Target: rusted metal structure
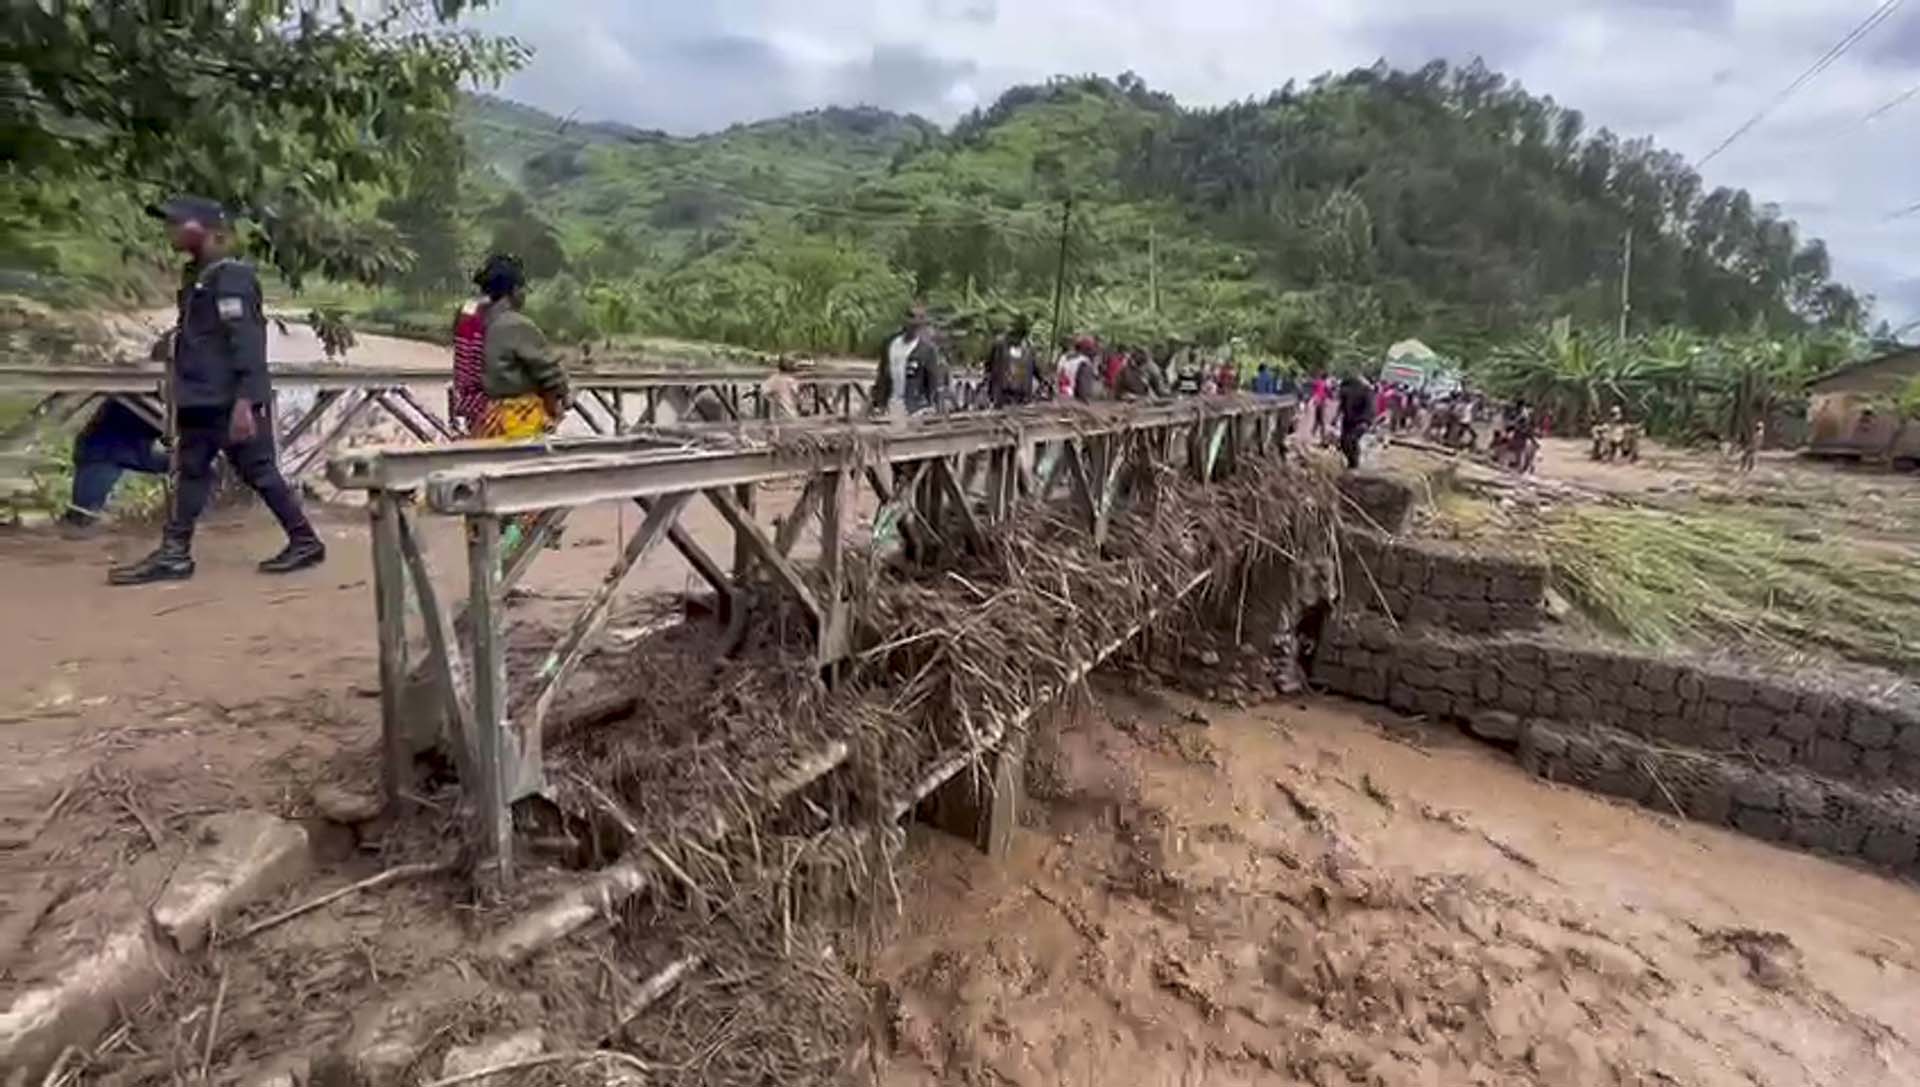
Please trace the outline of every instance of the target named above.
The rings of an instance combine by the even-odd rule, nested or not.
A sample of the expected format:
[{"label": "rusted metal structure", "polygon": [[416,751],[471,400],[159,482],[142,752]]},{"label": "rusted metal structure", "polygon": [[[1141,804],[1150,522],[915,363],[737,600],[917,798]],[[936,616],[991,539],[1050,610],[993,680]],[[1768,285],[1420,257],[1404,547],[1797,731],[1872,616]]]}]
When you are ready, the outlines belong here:
[{"label": "rusted metal structure", "polygon": [[[877,506],[865,546],[878,549],[900,541],[918,551],[989,533],[1026,503],[1068,501],[1096,545],[1104,539],[1123,491],[1124,469],[1139,458],[1176,466],[1207,483],[1244,457],[1280,455],[1293,408],[1293,398],[1244,396],[919,417],[899,422],[762,424],[650,428],[619,436],[523,445],[481,443],[352,451],[332,459],[328,473],[334,485],[367,493],[372,526],[383,725],[390,798],[409,780],[416,743],[407,715],[409,676],[417,674],[407,638],[408,601],[416,602],[425,635],[425,671],[479,823],[477,831],[490,868],[504,876],[512,866],[511,804],[544,789],[542,736],[557,697],[601,630],[626,577],[663,543],[676,549],[740,622],[749,579],[764,575],[809,618],[822,666],[845,657],[853,624],[846,588],[857,489],[869,489]],[[631,501],[644,512],[609,569],[557,641],[525,674],[508,673],[503,602],[571,511],[597,503]],[[421,516],[458,516],[465,521],[467,589],[459,606],[440,600],[420,537]],[[730,562],[711,553],[678,522],[696,501],[713,506],[732,532]],[[771,530],[756,517],[755,493],[768,485],[798,483],[800,496],[793,510]],[[794,546],[806,524],[817,522],[821,544],[817,562],[805,571],[794,562]],[[929,771],[928,792],[979,752],[944,758]],[[522,542],[508,554],[502,547],[503,528],[514,518],[532,518]]]},{"label": "rusted metal structure", "polygon": [[[458,439],[449,409],[431,406],[421,391],[449,385],[449,368],[276,364],[270,366],[277,400],[287,398],[289,411],[273,411],[284,473],[299,476],[333,452],[341,438],[363,419],[385,417],[424,444]],[[770,407],[760,391],[765,369],[638,369],[607,366],[569,369],[576,395],[570,414],[587,434],[616,434],[689,415],[698,400],[726,420],[745,421],[766,417]],[[124,367],[61,368],[0,366],[0,393],[39,397],[34,409],[0,437],[0,448],[28,433],[42,420],[67,421],[103,398],[118,401],[165,432],[165,369],[158,365]],[[853,419],[867,412],[870,377],[861,371],[839,370],[797,374],[801,414]],[[973,394],[970,382],[960,390],[961,402]]]}]

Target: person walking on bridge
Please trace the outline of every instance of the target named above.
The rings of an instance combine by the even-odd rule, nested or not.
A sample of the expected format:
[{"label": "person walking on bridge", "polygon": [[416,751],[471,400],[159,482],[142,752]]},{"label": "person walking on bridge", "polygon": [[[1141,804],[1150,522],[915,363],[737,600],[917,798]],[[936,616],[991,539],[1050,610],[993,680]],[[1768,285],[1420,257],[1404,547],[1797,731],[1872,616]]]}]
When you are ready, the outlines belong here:
[{"label": "person walking on bridge", "polygon": [[258,565],[263,573],[284,574],[321,564],[327,551],[278,467],[270,413],[273,398],[266,358],[266,323],[261,285],[252,266],[231,256],[233,240],[228,212],[215,201],[181,195],[146,210],[165,223],[171,246],[188,256],[177,298],[177,322],[168,363],[169,405],[174,425],[174,491],[160,546],[141,560],[109,570],[110,584],[131,585],[190,578],[195,568],[191,547],[195,526],[214,488],[214,460],[223,455],[239,477],[258,494],[288,536],[286,547]]},{"label": "person walking on bridge", "polygon": [[989,403],[996,408],[1023,405],[1030,402],[1040,377],[1037,361],[1030,339],[1030,325],[1027,317],[1021,315],[1013,318],[1010,329],[995,337],[990,347],[986,369]]},{"label": "person walking on bridge", "polygon": [[538,326],[523,313],[528,288],[520,262],[509,254],[492,256],[476,279],[486,298],[482,388],[489,404],[477,437],[513,440],[534,440],[558,426],[568,406],[570,390],[567,374]]},{"label": "person walking on bridge", "polygon": [[915,304],[907,311],[901,330],[887,340],[880,353],[871,402],[873,410],[900,418],[935,408],[942,383],[939,350],[929,330],[925,308]]}]

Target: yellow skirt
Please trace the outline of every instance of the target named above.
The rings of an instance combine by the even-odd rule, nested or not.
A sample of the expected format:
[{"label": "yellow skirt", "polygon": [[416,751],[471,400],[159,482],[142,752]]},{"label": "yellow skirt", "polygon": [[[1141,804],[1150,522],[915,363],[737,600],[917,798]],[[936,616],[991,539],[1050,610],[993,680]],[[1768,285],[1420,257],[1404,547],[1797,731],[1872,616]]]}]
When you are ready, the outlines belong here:
[{"label": "yellow skirt", "polygon": [[538,395],[529,394],[493,401],[480,433],[480,437],[510,440],[528,440],[542,437],[550,428],[553,421],[547,410],[544,400]]}]

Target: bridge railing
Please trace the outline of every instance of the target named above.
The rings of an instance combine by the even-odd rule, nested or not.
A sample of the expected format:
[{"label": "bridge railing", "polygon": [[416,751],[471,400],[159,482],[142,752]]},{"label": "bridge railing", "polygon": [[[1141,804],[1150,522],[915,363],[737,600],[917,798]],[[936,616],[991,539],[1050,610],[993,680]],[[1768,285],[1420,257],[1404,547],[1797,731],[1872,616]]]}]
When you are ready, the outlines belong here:
[{"label": "bridge railing", "polygon": [[[284,474],[299,477],[337,450],[342,440],[361,420],[385,417],[417,441],[430,444],[462,438],[448,404],[431,405],[421,390],[450,385],[449,367],[391,367],[274,363],[269,366],[276,397],[270,407]],[[572,367],[569,372],[575,395],[568,415],[591,435],[617,435],[706,411],[720,421],[742,422],[766,418],[772,409],[760,386],[769,371],[749,368],[655,369]],[[16,444],[43,421],[65,422],[101,400],[116,400],[165,434],[167,380],[160,365],[74,367],[0,366],[0,393],[38,397],[35,407],[0,435],[0,449]],[[871,375],[851,369],[796,373],[798,410],[804,417],[857,418],[868,412]],[[955,384],[955,403],[973,403],[977,381],[966,379]]]},{"label": "bridge railing", "polygon": [[[427,449],[359,450],[334,459],[328,470],[335,485],[367,491],[372,530],[382,717],[390,800],[403,801],[417,747],[442,738],[451,749],[478,820],[477,835],[492,866],[504,877],[512,865],[511,805],[544,789],[543,736],[557,700],[605,624],[628,575],[666,543],[709,585],[735,630],[743,627],[752,587],[766,581],[809,619],[822,666],[846,657],[854,624],[847,582],[855,503],[864,487],[875,506],[865,548],[903,547],[914,557],[977,544],[1027,504],[1065,500],[1083,523],[1095,547],[1105,542],[1129,465],[1144,457],[1208,482],[1244,457],[1278,453],[1292,413],[1292,397],[1233,396],[921,417],[894,423],[812,422],[653,428],[621,436],[520,445],[464,443]],[[644,512],[605,574],[552,646],[529,667],[509,673],[504,612],[506,595],[544,551],[544,544],[574,510],[598,503],[631,501]],[[420,515],[460,516],[465,526],[467,582],[457,607],[441,602],[420,536]],[[410,728],[419,712],[407,630],[408,601],[416,601],[426,644],[421,666],[440,730]],[[713,507],[732,535],[730,560],[715,554],[681,522],[696,501]],[[800,484],[795,506],[770,529],[756,517],[756,493],[775,483]],[[795,547],[809,524],[818,526],[820,551],[809,570],[795,562]],[[502,540],[515,520],[526,528],[510,551]]]}]

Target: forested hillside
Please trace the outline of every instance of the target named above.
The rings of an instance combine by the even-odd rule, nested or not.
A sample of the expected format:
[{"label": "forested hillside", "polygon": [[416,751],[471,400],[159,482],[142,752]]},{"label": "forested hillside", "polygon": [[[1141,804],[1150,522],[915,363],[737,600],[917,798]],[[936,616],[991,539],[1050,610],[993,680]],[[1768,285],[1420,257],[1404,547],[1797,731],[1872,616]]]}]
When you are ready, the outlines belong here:
[{"label": "forested hillside", "polygon": [[1530,94],[1477,64],[1458,69],[1436,62],[1414,73],[1371,67],[1220,109],[1188,110],[1129,75],[1016,88],[945,133],[924,121],[870,109],[825,109],[689,139],[554,118],[495,100],[469,99],[461,113],[476,234],[461,249],[496,240],[529,251],[549,282],[545,308],[572,334],[606,336],[640,331],[721,339],[769,348],[855,349],[880,332],[909,297],[923,297],[963,328],[1016,309],[1048,324],[1065,229],[1066,325],[1128,338],[1239,339],[1270,353],[1307,334],[1359,352],[1411,334],[1465,353],[1510,340],[1563,316],[1579,326],[1612,327],[1629,231],[1634,330],[1678,327],[1706,334],[1857,328],[1866,317],[1861,299],[1831,279],[1825,248],[1743,190],[1707,190],[1685,161],[1646,142],[1588,130],[1580,113]]}]

